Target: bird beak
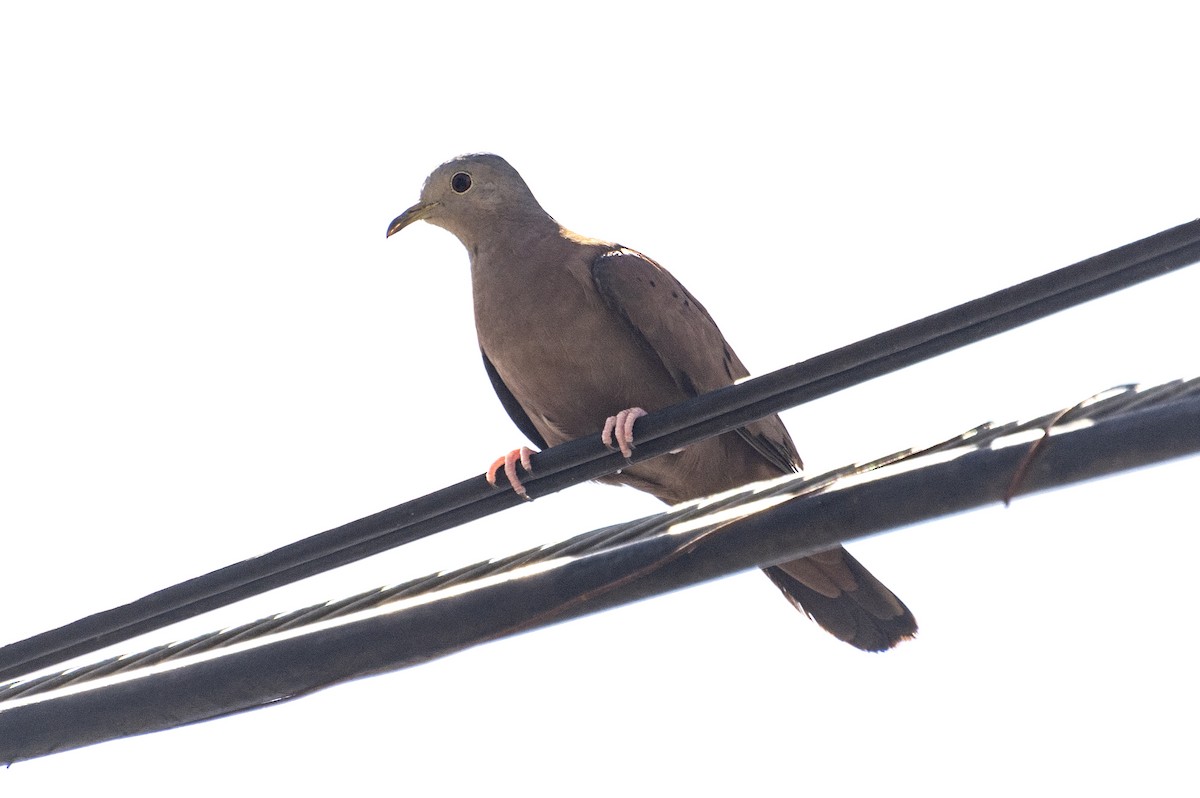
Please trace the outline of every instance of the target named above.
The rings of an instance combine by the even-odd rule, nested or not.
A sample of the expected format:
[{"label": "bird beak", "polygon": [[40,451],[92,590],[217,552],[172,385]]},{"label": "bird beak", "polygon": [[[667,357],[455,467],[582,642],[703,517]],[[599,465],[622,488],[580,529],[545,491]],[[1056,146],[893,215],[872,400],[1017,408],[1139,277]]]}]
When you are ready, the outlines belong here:
[{"label": "bird beak", "polygon": [[433,202],[419,202],[405,211],[390,223],[387,230],[387,237],[390,237],[412,223],[425,218],[436,208],[439,203]]}]

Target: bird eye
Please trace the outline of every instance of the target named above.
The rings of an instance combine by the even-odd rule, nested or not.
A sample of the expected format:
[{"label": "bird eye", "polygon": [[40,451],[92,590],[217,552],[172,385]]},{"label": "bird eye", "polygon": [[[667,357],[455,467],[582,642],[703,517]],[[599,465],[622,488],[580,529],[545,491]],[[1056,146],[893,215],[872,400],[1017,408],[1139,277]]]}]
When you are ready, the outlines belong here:
[{"label": "bird eye", "polygon": [[472,180],[469,174],[465,172],[459,172],[454,174],[451,180],[451,187],[455,192],[460,194],[464,193],[470,189],[472,185]]}]

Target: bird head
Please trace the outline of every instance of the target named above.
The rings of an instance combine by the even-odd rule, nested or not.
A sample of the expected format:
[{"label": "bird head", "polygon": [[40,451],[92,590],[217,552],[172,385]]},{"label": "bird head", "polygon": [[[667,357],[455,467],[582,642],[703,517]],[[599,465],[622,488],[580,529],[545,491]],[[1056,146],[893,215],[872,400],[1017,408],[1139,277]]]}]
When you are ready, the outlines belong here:
[{"label": "bird head", "polygon": [[387,237],[391,236],[415,221],[423,220],[452,232],[468,247],[480,236],[506,225],[537,222],[548,218],[517,171],[498,155],[482,153],[462,156],[442,164],[427,179],[421,192],[420,201],[395,218],[388,226]]}]

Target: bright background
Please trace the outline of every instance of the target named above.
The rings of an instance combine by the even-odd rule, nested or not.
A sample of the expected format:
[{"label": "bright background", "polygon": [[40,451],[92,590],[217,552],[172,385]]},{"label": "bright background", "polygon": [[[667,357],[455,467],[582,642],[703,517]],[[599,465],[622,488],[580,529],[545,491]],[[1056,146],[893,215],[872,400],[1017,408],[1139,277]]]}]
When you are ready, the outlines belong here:
[{"label": "bright background", "polygon": [[[709,308],[748,365],[759,374],[1179,224],[1200,214],[1195,38],[1191,4],[1014,3],[978,9],[958,3],[693,4],[684,11],[614,1],[590,9],[562,4],[8,4],[0,15],[0,374],[1,641],[12,641],[469,477],[521,439],[490,392],[473,337],[466,253],[449,234],[423,224],[385,241],[385,224],[414,201],[428,171],[459,152],[498,151],[521,171],[545,207],[570,229],[637,247],[670,268]],[[712,794],[1180,794],[1194,784],[1197,695],[1195,458],[907,529],[852,546],[918,615],[921,637],[889,655],[863,655],[819,632],[757,574],[742,575],[239,716],[26,762],[0,772],[4,797],[86,794],[387,794],[509,795]],[[945,437],[978,423],[1041,415],[1120,382],[1153,383],[1194,373],[1200,270],[1193,268],[785,414],[811,472]],[[471,561],[658,510],[648,495],[589,484],[189,625],[180,636]]]}]

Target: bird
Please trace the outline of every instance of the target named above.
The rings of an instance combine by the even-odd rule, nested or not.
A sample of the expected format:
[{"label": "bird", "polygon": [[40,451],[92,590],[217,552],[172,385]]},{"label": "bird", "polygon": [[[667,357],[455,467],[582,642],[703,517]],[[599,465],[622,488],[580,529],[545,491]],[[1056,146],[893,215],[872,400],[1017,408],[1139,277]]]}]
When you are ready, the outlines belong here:
[{"label": "bird", "polygon": [[[750,376],[703,305],[671,274],[651,258],[620,244],[577,234],[560,225],[543,209],[518,171],[497,154],[481,153],[460,156],[437,167],[425,181],[418,201],[387,225],[388,238],[420,219],[456,235],[469,254],[475,324],[484,367],[502,404],[519,430],[541,449],[600,432],[604,443],[631,457],[638,417]],[[885,651],[916,635],[916,620],[905,604],[842,547],[762,569],[787,599],[833,636],[863,651]],[[803,462],[780,417],[773,415],[668,454],[633,464],[597,481],[640,489],[667,503],[676,504],[800,470]],[[530,449],[524,445],[496,461],[486,474],[493,486],[502,467],[512,489],[524,495],[518,469],[531,472]]]}]

